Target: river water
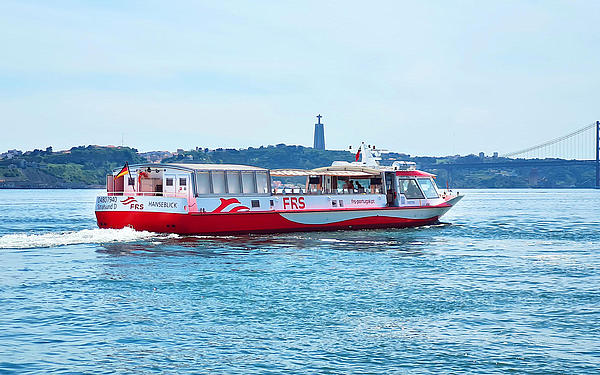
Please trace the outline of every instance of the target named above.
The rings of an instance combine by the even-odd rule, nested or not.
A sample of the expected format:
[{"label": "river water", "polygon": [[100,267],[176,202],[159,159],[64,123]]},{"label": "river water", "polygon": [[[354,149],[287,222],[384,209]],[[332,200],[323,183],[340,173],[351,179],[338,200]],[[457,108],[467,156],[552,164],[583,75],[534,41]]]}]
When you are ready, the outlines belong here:
[{"label": "river water", "polygon": [[466,197],[442,219],[445,224],[414,229],[353,231],[224,237],[187,237],[121,230],[99,230],[95,225],[93,209],[96,190],[0,190],[0,373],[129,373],[461,373],[591,374],[600,372],[600,190],[464,190]]}]

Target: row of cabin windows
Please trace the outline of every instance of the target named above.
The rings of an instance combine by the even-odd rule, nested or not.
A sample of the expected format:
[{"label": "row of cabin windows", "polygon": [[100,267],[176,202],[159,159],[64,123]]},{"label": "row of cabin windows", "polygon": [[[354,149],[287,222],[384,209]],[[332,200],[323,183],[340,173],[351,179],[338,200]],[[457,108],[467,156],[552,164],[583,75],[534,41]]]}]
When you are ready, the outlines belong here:
[{"label": "row of cabin windows", "polygon": [[257,171],[196,171],[197,194],[265,194],[269,193],[269,180],[267,172]]},{"label": "row of cabin windows", "polygon": [[[166,186],[173,186],[174,182],[174,179],[172,178],[166,178],[165,182]],[[129,177],[128,180],[128,185],[130,186],[134,186],[135,184],[135,178],[131,177]],[[182,186],[186,186],[187,182],[187,179],[183,178],[180,178],[179,181],[179,185]]]},{"label": "row of cabin windows", "polygon": [[[173,178],[166,178],[165,182],[166,186],[173,186],[174,180]],[[187,182],[187,179],[183,178],[180,178],[179,181],[179,185],[182,186],[186,186]]]}]

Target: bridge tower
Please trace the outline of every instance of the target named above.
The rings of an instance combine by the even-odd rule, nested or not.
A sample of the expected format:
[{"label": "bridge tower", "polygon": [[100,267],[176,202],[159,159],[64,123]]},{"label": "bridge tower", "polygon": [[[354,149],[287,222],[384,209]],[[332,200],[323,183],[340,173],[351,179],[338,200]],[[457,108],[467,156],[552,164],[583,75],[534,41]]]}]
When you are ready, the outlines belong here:
[{"label": "bridge tower", "polygon": [[600,121],[596,121],[596,163],[596,188],[600,190]]}]

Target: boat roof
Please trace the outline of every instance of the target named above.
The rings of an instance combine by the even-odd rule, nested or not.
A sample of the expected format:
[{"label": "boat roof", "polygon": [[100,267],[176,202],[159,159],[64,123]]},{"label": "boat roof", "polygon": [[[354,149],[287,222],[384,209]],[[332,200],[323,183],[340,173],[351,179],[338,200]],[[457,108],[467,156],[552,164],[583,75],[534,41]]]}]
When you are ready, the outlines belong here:
[{"label": "boat roof", "polygon": [[267,171],[267,169],[258,167],[244,165],[228,164],[192,164],[178,163],[174,163],[171,165],[198,170],[233,170],[240,171],[238,170],[259,171]]},{"label": "boat roof", "polygon": [[267,171],[267,169],[251,166],[244,165],[226,164],[210,164],[176,163],[142,163],[129,166],[132,168],[177,168],[191,170],[218,170],[229,171],[227,170],[236,171]]},{"label": "boat roof", "polygon": [[434,179],[436,175],[426,172],[418,170],[410,170],[406,171],[402,170],[403,171],[396,171],[396,176],[417,177],[434,177]]},{"label": "boat roof", "polygon": [[[429,173],[417,170],[395,170],[388,167],[383,167],[375,168],[367,166],[346,164],[317,168],[308,170],[300,169],[274,169],[269,171],[271,176],[286,177],[309,176],[321,175],[328,176],[359,177],[367,178],[380,176],[382,172],[394,171],[397,176],[408,176],[433,177],[434,175]],[[129,166],[133,169],[140,168],[175,168],[196,171],[218,170],[219,171],[268,171],[268,169],[246,165],[228,164],[210,164],[176,163],[142,163]],[[119,171],[120,167],[113,170]]]},{"label": "boat roof", "polygon": [[337,166],[333,166],[311,169],[313,170],[291,169],[275,169],[270,172],[271,176],[288,177],[322,175],[331,176],[365,177],[380,176],[382,171],[379,169],[369,167],[352,165],[339,165]]}]

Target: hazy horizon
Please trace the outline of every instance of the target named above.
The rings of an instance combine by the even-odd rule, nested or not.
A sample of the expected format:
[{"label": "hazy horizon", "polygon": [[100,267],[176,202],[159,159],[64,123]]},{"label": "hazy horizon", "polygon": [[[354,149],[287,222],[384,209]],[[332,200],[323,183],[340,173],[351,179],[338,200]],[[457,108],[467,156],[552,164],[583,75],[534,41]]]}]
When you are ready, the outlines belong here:
[{"label": "hazy horizon", "polygon": [[24,151],[51,146],[56,150],[82,145],[120,145],[123,135],[125,145],[144,151],[204,148],[246,148],[280,144],[311,146],[316,114],[322,114],[327,148],[343,150],[364,141],[392,151],[414,155],[503,154],[543,142],[598,120],[600,37],[594,28],[600,4],[583,1],[419,2],[380,1],[375,3],[310,1],[301,3],[265,2],[259,5],[238,1],[219,3],[136,1],[127,2],[31,1],[5,1],[0,5],[4,56],[0,61],[0,89],[3,136],[0,140],[0,152],[16,148]]}]

